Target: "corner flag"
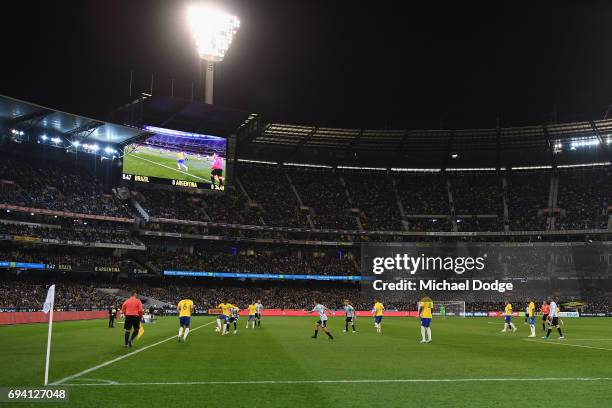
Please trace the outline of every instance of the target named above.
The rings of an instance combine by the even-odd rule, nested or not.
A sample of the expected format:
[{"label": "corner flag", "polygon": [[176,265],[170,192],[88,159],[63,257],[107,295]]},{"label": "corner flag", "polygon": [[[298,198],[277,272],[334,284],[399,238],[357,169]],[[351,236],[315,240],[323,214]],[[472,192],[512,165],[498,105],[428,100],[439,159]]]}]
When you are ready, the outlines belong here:
[{"label": "corner flag", "polygon": [[45,370],[44,385],[46,386],[48,383],[48,378],[50,355],[51,345],[52,329],[53,315],[55,292],[55,284],[49,287],[47,295],[45,302],[43,306],[43,311],[45,314],[49,313],[49,319],[48,336],[46,357]]},{"label": "corner flag", "polygon": [[139,329],[137,337],[137,339],[139,339],[144,335],[144,331],[145,331],[143,326],[141,322]]},{"label": "corner flag", "polygon": [[45,302],[43,306],[43,311],[44,313],[48,313],[52,310],[54,305],[55,289],[55,285],[51,285],[48,290],[47,296]]}]

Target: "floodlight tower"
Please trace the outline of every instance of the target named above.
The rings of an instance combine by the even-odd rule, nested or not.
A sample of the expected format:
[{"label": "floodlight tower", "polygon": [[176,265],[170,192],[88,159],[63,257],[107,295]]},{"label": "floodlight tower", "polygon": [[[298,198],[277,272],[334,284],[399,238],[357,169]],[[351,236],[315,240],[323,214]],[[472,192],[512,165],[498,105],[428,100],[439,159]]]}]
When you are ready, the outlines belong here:
[{"label": "floodlight tower", "polygon": [[209,104],[213,104],[213,85],[215,64],[222,61],[240,25],[239,19],[235,16],[228,14],[223,11],[207,5],[195,5],[188,8],[188,19],[191,30],[195,40],[198,54],[201,59],[206,62],[205,85],[205,103]]}]

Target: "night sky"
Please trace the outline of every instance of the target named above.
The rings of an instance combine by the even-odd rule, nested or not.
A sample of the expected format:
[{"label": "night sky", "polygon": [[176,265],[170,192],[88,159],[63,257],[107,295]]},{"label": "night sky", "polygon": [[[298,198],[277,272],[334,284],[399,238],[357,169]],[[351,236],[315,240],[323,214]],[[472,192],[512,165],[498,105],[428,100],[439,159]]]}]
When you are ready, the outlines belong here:
[{"label": "night sky", "polygon": [[[218,65],[214,103],[263,114],[267,121],[345,127],[394,128],[461,128],[494,126],[499,112],[502,126],[551,123],[555,115],[558,122],[602,118],[612,100],[612,2],[529,2],[505,2],[505,7],[487,2],[452,2],[432,2],[417,6],[416,2],[382,1],[247,0],[219,2],[222,7],[240,17],[241,28],[224,62]],[[103,119],[115,107],[128,101],[129,70],[133,70],[138,91],[148,90],[151,74],[155,74],[154,94],[170,94],[170,78],[175,78],[175,95],[189,97],[191,84],[198,81],[198,63],[184,14],[189,1],[99,0],[95,1],[19,1],[3,11],[3,52],[0,85],[1,94]]]}]

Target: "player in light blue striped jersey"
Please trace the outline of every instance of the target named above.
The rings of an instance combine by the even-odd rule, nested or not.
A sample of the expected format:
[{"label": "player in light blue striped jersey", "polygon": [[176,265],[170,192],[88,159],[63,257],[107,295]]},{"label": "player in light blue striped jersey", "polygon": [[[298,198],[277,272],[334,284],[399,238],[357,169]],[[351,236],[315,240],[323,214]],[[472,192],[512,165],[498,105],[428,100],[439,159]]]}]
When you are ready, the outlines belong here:
[{"label": "player in light blue striped jersey", "polygon": [[323,330],[329,338],[331,340],[333,340],[333,336],[327,328],[327,319],[328,321],[327,313],[328,309],[323,305],[315,301],[315,307],[309,312],[311,313],[315,312],[319,314],[319,319],[316,323],[314,334],[312,338],[316,339],[318,334],[319,328]]},{"label": "player in light blue striped jersey", "polygon": [[354,308],[350,303],[349,299],[345,299],[344,302],[344,309],[346,313],[345,328],[342,332],[348,332],[349,328],[349,323],[351,324],[352,328],[352,333],[356,333],[355,320],[356,314]]}]

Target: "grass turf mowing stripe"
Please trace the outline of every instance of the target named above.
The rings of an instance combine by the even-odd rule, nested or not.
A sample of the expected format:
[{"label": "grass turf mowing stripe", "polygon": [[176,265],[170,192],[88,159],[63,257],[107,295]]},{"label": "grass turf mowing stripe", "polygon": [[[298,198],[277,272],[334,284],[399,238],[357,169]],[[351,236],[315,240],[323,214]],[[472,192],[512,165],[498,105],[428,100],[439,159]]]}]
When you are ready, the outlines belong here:
[{"label": "grass turf mowing stripe", "polygon": [[162,167],[164,167],[170,170],[176,171],[183,174],[202,180],[208,182],[210,182],[210,180],[206,179],[190,173],[177,169],[175,169],[169,166],[141,157],[134,155],[132,157],[140,159]]},{"label": "grass turf mowing stripe", "polygon": [[[64,384],[67,381],[73,380],[104,367],[134,355],[151,348],[172,340],[176,340],[178,335],[173,335],[173,336],[136,350],[127,354],[121,356],[77,373],[54,382],[49,385],[51,386]],[[215,319],[207,323],[190,330],[190,334],[191,333],[209,325],[215,322]]]},{"label": "grass turf mowing stripe", "polygon": [[442,383],[465,382],[513,382],[538,381],[542,382],[569,381],[612,381],[612,377],[541,377],[539,378],[468,378],[446,379],[361,379],[339,380],[265,380],[243,381],[199,381],[177,382],[135,382],[123,383],[112,381],[96,383],[64,383],[63,386],[140,386],[163,385],[167,386],[186,385],[253,385],[296,384],[341,384],[364,383]]}]

